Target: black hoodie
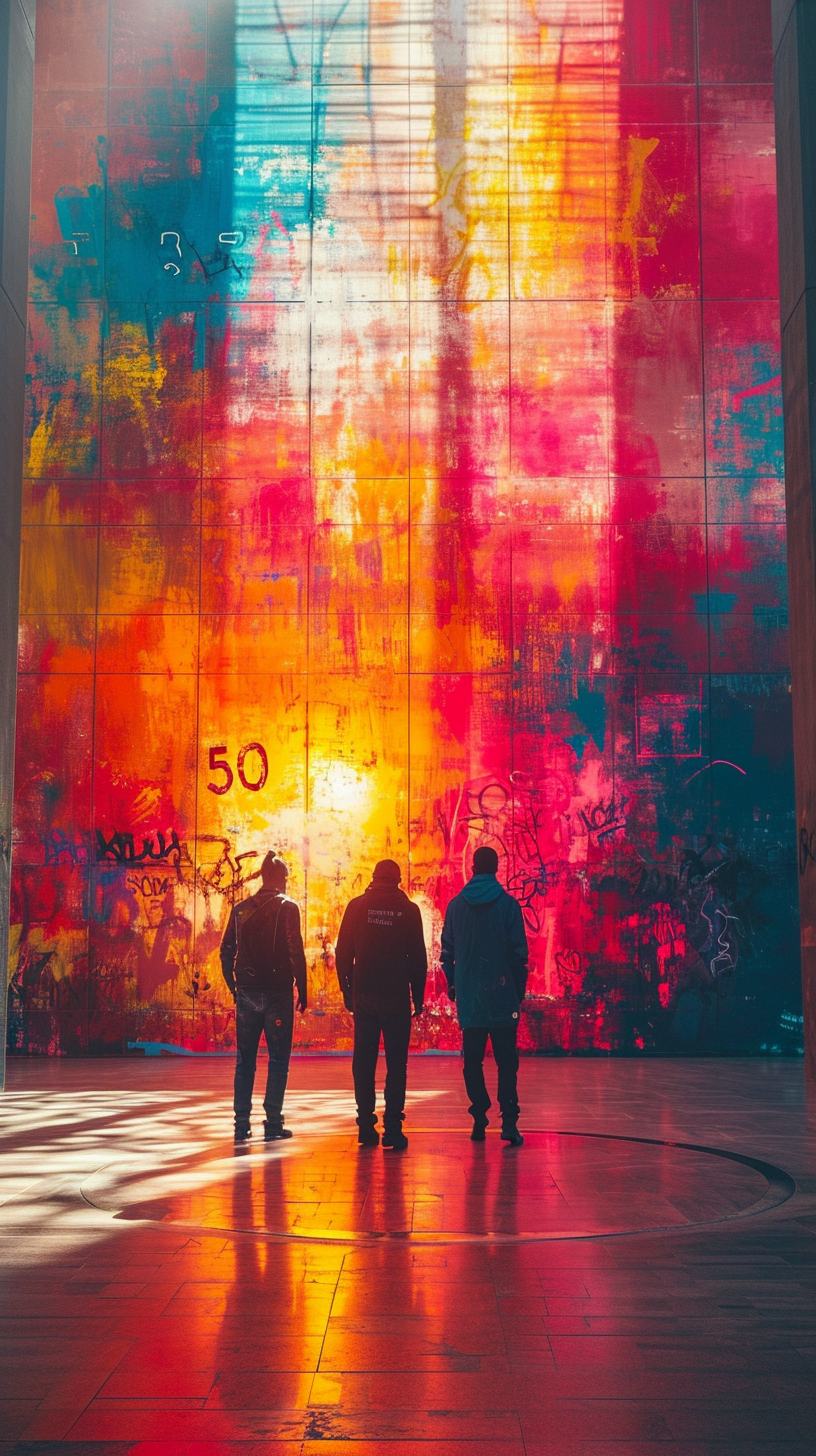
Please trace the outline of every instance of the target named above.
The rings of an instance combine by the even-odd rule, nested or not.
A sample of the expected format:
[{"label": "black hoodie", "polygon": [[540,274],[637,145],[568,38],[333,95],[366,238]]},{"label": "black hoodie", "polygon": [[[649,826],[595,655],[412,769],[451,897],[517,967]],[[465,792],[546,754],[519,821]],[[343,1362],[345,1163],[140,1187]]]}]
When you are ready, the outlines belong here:
[{"label": "black hoodie", "polygon": [[350,901],[344,913],[336,945],[336,967],[345,1005],[349,1010],[360,1011],[383,1018],[410,1013],[412,999],[416,1013],[422,1011],[427,971],[427,959],[420,910],[395,883],[376,881],[363,894]]}]

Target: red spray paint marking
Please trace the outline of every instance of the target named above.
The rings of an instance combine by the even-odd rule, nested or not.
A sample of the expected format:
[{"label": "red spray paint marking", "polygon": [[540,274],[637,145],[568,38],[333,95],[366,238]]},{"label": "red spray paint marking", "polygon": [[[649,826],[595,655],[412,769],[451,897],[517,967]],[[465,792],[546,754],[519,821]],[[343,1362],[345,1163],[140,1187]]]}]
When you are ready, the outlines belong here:
[{"label": "red spray paint marking", "polygon": [[730,761],[717,759],[712,761],[698,770],[686,780],[684,786],[687,786],[692,780],[705,771],[718,764],[732,767],[737,771],[747,777],[747,771]]},{"label": "red spray paint marking", "polygon": [[772,392],[781,386],[781,373],[770,379],[755,385],[748,389],[732,394],[732,408],[735,412],[740,409],[743,400],[763,394]]}]

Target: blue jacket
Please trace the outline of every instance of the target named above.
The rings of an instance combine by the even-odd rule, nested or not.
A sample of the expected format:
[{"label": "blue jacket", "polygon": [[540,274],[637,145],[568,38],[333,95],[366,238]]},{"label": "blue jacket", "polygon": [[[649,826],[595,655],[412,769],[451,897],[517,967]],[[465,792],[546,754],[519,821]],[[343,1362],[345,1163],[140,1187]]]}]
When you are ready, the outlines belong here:
[{"label": "blue jacket", "polygon": [[528,949],[522,914],[517,901],[503,889],[494,875],[475,875],[448,905],[441,939],[441,963],[447,979],[449,991],[455,998],[460,1028],[517,1025],[520,1005],[526,990]]}]

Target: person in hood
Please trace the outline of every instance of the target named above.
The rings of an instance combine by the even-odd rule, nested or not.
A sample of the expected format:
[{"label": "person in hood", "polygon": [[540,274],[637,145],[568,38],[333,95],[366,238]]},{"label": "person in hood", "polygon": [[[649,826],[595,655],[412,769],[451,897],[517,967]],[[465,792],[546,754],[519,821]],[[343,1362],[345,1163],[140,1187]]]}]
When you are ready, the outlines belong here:
[{"label": "person in hood", "polygon": [[483,1063],[489,1037],[498,1069],[498,1098],[502,1119],[502,1139],[516,1147],[524,1141],[518,1129],[519,1107],[517,1089],[518,1056],[517,1039],[520,1006],[526,991],[528,948],[521,910],[516,900],[502,888],[496,877],[499,863],[495,849],[483,845],[474,852],[472,878],[447,906],[441,942],[441,962],[463,1035],[464,1077],[473,1123],[471,1137],[475,1142],[484,1140],[491,1100],[486,1087]]},{"label": "person in hood", "polygon": [[402,1130],[405,1100],[412,1003],[416,1016],[423,1010],[427,968],[427,957],[420,910],[400,888],[401,870],[394,860],[381,860],[375,867],[372,880],[364,894],[351,900],[344,913],[335,949],[336,968],[345,1006],[354,1015],[354,1049],[352,1066],[360,1147],[378,1145],[375,1077],[381,1036],[384,1045],[386,1065],[383,1147],[402,1152],[409,1144]]},{"label": "person in hood", "polygon": [[289,1138],[292,1132],[285,1128],[282,1110],[287,1082],[293,1035],[293,983],[297,992],[297,1010],[302,1013],[307,1007],[307,972],[298,905],[285,894],[289,870],[283,860],[271,852],[266,854],[261,867],[262,888],[253,896],[233,906],[220,949],[223,977],[236,1002],[236,1028],[237,1054],[234,1087],[235,1141],[240,1143],[251,1137],[251,1106],[260,1036],[265,1035],[269,1059],[264,1105],[265,1115],[264,1137],[266,1141]]}]

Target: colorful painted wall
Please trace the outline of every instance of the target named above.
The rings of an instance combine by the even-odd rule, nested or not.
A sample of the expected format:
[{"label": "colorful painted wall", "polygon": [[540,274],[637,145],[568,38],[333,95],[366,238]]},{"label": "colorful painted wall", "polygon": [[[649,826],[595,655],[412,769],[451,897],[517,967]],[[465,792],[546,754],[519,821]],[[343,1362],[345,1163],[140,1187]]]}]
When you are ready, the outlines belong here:
[{"label": "colorful painted wall", "polygon": [[[296,1030],[302,1046],[346,1049],[351,1029],[336,988],[332,949],[343,907],[383,854],[402,863],[436,956],[442,914],[481,842],[499,849],[502,878],[525,906],[533,961],[523,1044],[562,1051],[795,1052],[801,1040],[786,610],[770,38],[767,0],[204,0],[38,0],[28,418],[9,1043],[14,1052],[104,1053],[143,1044],[229,1050],[235,1028],[216,953],[231,902],[252,891],[267,846],[286,855],[307,931],[311,1008]],[[416,1045],[453,1047],[457,1031],[437,972]]]}]

